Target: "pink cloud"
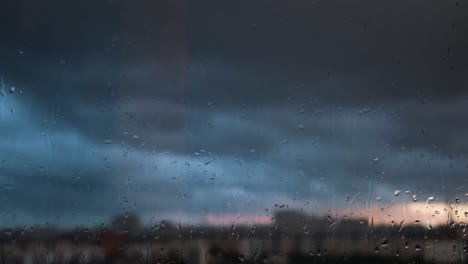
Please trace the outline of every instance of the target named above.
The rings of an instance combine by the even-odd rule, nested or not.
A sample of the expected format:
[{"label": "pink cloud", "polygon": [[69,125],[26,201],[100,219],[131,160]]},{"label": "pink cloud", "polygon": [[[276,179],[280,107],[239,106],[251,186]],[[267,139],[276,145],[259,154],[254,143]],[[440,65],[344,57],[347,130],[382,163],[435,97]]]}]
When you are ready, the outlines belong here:
[{"label": "pink cloud", "polygon": [[213,225],[230,225],[234,224],[239,225],[251,225],[255,224],[262,225],[266,225],[271,223],[271,217],[266,215],[256,215],[246,214],[242,215],[238,214],[237,215],[233,214],[226,214],[220,215],[208,214],[204,216],[203,221],[208,224]]}]

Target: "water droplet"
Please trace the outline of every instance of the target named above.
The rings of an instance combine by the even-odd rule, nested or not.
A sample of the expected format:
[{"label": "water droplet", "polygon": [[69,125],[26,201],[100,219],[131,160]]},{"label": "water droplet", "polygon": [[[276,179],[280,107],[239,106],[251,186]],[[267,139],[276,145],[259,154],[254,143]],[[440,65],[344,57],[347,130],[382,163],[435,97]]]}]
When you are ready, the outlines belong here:
[{"label": "water droplet", "polygon": [[12,85],[9,89],[10,94],[11,93],[14,93],[16,88],[13,86]]},{"label": "water droplet", "polygon": [[371,108],[365,108],[358,111],[359,116],[360,115],[362,115],[366,113],[371,112]]},{"label": "water droplet", "polygon": [[458,198],[456,198],[455,201],[456,203],[460,203],[460,199]]},{"label": "water droplet", "polygon": [[12,184],[6,184],[2,186],[4,190],[11,190],[15,189],[15,186]]},{"label": "water droplet", "polygon": [[256,231],[256,225],[253,225],[251,228],[251,232],[253,235]]},{"label": "water droplet", "polygon": [[112,144],[112,140],[111,139],[107,139],[103,141],[105,142],[103,143],[108,144]]},{"label": "water droplet", "polygon": [[419,198],[418,197],[417,195],[412,195],[413,202],[417,202]]},{"label": "water droplet", "polygon": [[299,124],[297,127],[298,129],[302,130],[306,127],[302,124]]},{"label": "water droplet", "polygon": [[11,230],[13,229],[7,228],[9,229],[6,229],[2,232],[6,235],[9,236],[11,236],[13,231]]},{"label": "water droplet", "polygon": [[415,245],[415,251],[420,251],[421,250],[421,246],[419,245]]},{"label": "water droplet", "polygon": [[379,253],[379,247],[375,247],[374,251],[376,254]]},{"label": "water droplet", "polygon": [[379,157],[376,157],[372,160],[376,163],[380,162],[379,161]]},{"label": "water droplet", "polygon": [[387,247],[389,243],[388,240],[384,239],[386,240],[383,240],[383,242],[381,244],[382,247]]},{"label": "water droplet", "polygon": [[401,190],[398,190],[398,189],[394,191],[394,196],[398,196],[401,192]]}]

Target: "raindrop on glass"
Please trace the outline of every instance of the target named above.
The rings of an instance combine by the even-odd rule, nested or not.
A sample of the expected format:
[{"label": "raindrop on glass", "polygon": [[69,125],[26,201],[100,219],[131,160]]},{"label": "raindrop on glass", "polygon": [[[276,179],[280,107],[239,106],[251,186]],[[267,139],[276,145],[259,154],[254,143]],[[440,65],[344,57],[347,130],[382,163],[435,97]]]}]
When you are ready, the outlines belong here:
[{"label": "raindrop on glass", "polygon": [[383,240],[383,242],[381,244],[382,247],[387,247],[389,243],[388,240],[384,239],[386,240]]},{"label": "raindrop on glass", "polygon": [[3,232],[5,235],[10,236],[12,235],[12,229],[8,228],[9,229],[5,229]]}]

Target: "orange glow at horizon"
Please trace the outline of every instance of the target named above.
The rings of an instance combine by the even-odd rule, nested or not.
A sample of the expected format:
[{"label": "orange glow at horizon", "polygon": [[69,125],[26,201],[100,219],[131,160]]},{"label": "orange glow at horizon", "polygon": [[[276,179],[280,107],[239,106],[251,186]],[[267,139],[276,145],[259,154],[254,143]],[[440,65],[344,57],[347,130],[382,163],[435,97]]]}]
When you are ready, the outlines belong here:
[{"label": "orange glow at horizon", "polygon": [[[446,225],[450,222],[458,223],[468,223],[468,204],[451,204],[436,202],[415,202],[413,203],[405,203],[395,204],[388,206],[373,206],[370,208],[338,209],[335,210],[337,218],[342,218],[346,217],[352,220],[366,220],[367,224],[380,225],[406,226],[417,225],[428,228]],[[203,217],[203,222],[212,225],[230,226],[231,225],[268,225],[273,222],[272,215],[248,214],[208,214]]]},{"label": "orange glow at horizon", "polygon": [[468,223],[468,205],[462,204],[451,204],[436,202],[416,202],[414,203],[408,203],[396,204],[388,206],[374,206],[369,209],[354,209],[344,214],[338,213],[340,215],[346,215],[351,219],[368,219],[369,225],[371,222],[375,225],[421,225],[430,228],[443,225],[447,225],[449,222],[460,223]]}]

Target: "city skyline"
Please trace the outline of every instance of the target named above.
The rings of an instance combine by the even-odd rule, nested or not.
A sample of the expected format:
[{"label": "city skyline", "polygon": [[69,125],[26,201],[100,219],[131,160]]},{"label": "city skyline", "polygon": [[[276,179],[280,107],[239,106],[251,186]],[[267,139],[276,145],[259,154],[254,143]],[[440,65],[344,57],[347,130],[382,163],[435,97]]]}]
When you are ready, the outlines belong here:
[{"label": "city skyline", "polygon": [[[204,215],[261,215],[276,204],[322,213],[348,207],[351,201],[356,212],[379,206],[387,207],[401,201],[410,202],[416,194],[420,203],[433,196],[440,203],[452,203],[457,198],[464,204],[467,200],[468,147],[466,141],[468,113],[466,46],[468,5],[455,1],[366,1],[355,3],[332,0],[322,1],[226,3],[204,0],[196,4],[185,1],[142,1],[131,3],[121,0],[64,3],[56,0],[46,2],[5,0],[0,18],[0,35],[4,37],[0,46],[0,75],[3,79],[0,95],[0,154],[1,222],[6,225],[44,223],[71,225],[103,221],[116,214],[134,213],[149,221],[152,217],[162,216],[177,220],[203,219]],[[402,190],[396,198],[394,190]]]}]

